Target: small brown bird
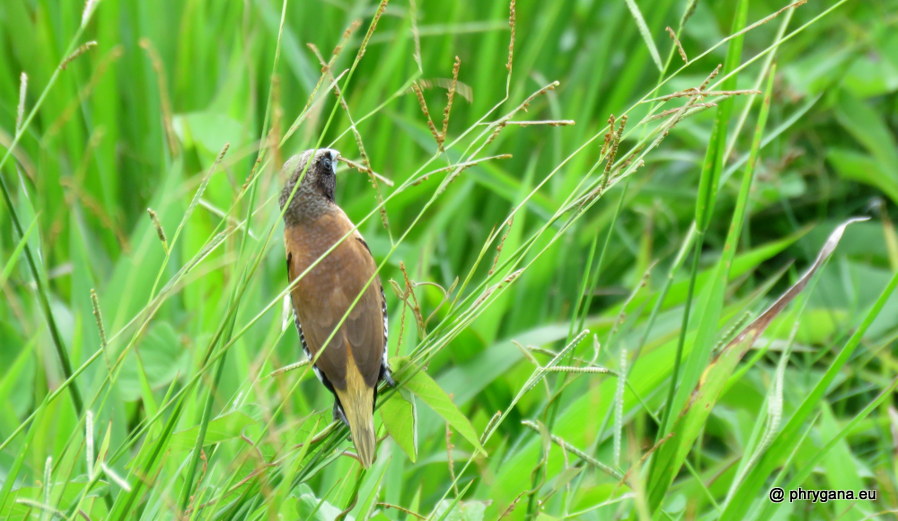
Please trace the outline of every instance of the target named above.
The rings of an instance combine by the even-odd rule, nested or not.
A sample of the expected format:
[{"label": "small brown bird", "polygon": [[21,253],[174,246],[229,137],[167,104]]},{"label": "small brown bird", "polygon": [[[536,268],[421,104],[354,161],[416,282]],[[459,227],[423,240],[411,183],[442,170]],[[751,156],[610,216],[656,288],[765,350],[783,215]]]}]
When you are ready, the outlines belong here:
[{"label": "small brown bird", "polygon": [[[362,466],[369,467],[375,456],[375,435],[373,417],[378,382],[384,380],[393,385],[387,360],[387,310],[380,279],[375,275],[376,265],[366,243],[344,212],[334,201],[335,168],[339,153],[331,148],[306,151],[285,161],[282,172],[287,179],[279,200],[284,215],[288,278],[291,282],[300,277],[291,294],[295,320],[306,356],[315,361],[314,371],[325,387],[335,395],[334,416],[348,425]],[[306,273],[304,272],[320,258],[319,262]],[[364,288],[373,275],[374,280]]]}]

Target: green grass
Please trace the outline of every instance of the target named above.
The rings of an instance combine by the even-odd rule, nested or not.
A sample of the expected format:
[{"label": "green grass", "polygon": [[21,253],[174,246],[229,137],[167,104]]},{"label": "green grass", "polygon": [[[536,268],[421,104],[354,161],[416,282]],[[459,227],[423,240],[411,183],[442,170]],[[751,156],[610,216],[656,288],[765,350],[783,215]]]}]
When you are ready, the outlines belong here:
[{"label": "green grass", "polygon": [[[77,2],[10,0],[0,3],[0,292],[0,519],[531,519],[887,519],[898,515],[898,467],[896,463],[898,344],[898,212],[898,4],[895,0],[814,2],[661,0],[520,2],[510,24],[509,5],[501,2],[369,1],[100,1],[87,10]],[[283,297],[288,292],[278,206],[279,166],[290,154],[326,145],[391,180],[392,185],[347,168],[339,177],[337,199],[365,236],[380,267],[390,311],[390,353],[399,388],[383,390],[376,419],[383,438],[373,468],[360,470],[344,427],[331,422],[331,398],[305,365],[284,370],[304,358]],[[789,490],[876,490],[876,501],[788,502]],[[872,219],[848,226],[831,256],[803,279],[832,231],[855,215]],[[787,490],[783,504],[767,499],[774,486]],[[682,43],[685,62],[665,27]]]}]

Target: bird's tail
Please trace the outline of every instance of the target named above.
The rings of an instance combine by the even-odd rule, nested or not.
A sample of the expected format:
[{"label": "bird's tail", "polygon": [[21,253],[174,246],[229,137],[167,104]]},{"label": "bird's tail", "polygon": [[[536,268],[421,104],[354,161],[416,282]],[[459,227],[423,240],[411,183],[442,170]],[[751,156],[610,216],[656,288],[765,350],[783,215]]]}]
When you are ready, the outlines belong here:
[{"label": "bird's tail", "polygon": [[363,467],[369,467],[375,458],[376,441],[373,420],[374,389],[365,385],[361,379],[348,378],[346,390],[335,389],[340,402],[346,419],[350,429],[352,439]]}]

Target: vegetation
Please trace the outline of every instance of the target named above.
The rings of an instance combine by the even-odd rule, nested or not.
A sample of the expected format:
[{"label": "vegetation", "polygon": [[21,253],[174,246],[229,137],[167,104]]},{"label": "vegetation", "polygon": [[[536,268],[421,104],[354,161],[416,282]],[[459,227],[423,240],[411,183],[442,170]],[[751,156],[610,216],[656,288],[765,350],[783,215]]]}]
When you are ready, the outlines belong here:
[{"label": "vegetation", "polygon": [[[898,5],[894,0],[813,2],[659,0],[519,2],[400,0],[104,1],[4,0],[0,6],[0,177],[4,199],[0,228],[0,519],[827,519],[855,520],[895,516],[898,503],[898,296],[898,213]],[[399,387],[383,390],[376,419],[383,437],[375,464],[365,472],[353,458],[345,427],[331,422],[331,398],[304,364],[288,307],[278,196],[280,164],[292,154],[323,145],[337,148],[356,165],[339,174],[337,199],[362,232],[381,267],[390,314],[389,353]],[[789,501],[797,489],[875,491],[877,500]],[[786,491],[782,504],[768,499],[775,486]],[[871,220],[839,226],[857,215]]]}]

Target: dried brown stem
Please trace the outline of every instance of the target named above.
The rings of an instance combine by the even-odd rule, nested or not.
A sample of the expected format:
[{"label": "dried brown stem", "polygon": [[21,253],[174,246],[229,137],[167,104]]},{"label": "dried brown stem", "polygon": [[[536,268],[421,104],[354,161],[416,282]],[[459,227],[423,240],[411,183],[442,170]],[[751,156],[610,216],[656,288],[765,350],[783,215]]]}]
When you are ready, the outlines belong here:
[{"label": "dried brown stem", "polygon": [[716,68],[714,69],[697,89],[699,91],[705,91],[712,80],[718,75],[722,68],[722,64],[718,64]]},{"label": "dried brown stem", "polygon": [[60,69],[65,70],[70,63],[79,57],[98,45],[97,41],[88,41],[80,46],[71,54],[62,61],[60,65]]},{"label": "dried brown stem", "polygon": [[341,52],[353,33],[361,26],[361,20],[354,20],[343,33],[340,41],[333,50],[331,59],[328,63],[328,67],[331,67],[334,62]]},{"label": "dried brown stem", "polygon": [[439,136],[438,143],[441,152],[447,135],[451,110],[458,83],[458,76],[461,62],[459,57],[456,55],[452,73],[452,79],[447,94],[447,104],[443,112],[442,128]]},{"label": "dried brown stem", "polygon": [[681,44],[681,43],[676,34],[669,25],[666,30],[673,41],[677,49],[680,56],[684,63],[688,63],[689,61],[684,49]]},{"label": "dried brown stem", "polygon": [[514,48],[516,32],[516,0],[511,0],[509,8],[509,16],[510,38],[508,52],[508,56],[506,65],[506,69],[511,73],[513,66]]},{"label": "dried brown stem", "polygon": [[604,192],[609,182],[613,166],[626,124],[628,117],[627,115],[623,115],[619,120],[619,124],[618,129],[614,136],[610,145],[610,149],[606,161],[603,177],[601,191]]},{"label": "dried brown stem", "polygon": [[[415,284],[413,284],[409,277],[405,264],[400,261],[400,269],[403,275],[406,288],[404,300],[408,306],[412,309],[419,329],[422,334],[426,334],[426,328],[420,306],[414,291]],[[409,304],[409,297],[411,300],[411,304]]]},{"label": "dried brown stem", "polygon": [[432,119],[421,89],[416,81],[411,87],[417,98],[419,105],[427,120],[427,124],[430,131],[438,145],[440,144],[440,135]]},{"label": "dried brown stem", "polygon": [[166,253],[170,252],[169,251],[169,247],[166,235],[156,212],[151,208],[147,208],[147,212],[157,233],[157,235],[161,242]]},{"label": "dried brown stem", "polygon": [[108,367],[112,365],[108,357],[107,348],[108,343],[100,306],[99,303],[97,294],[94,288],[91,288],[90,293],[93,314],[96,322],[100,339],[100,346],[104,353]]}]

